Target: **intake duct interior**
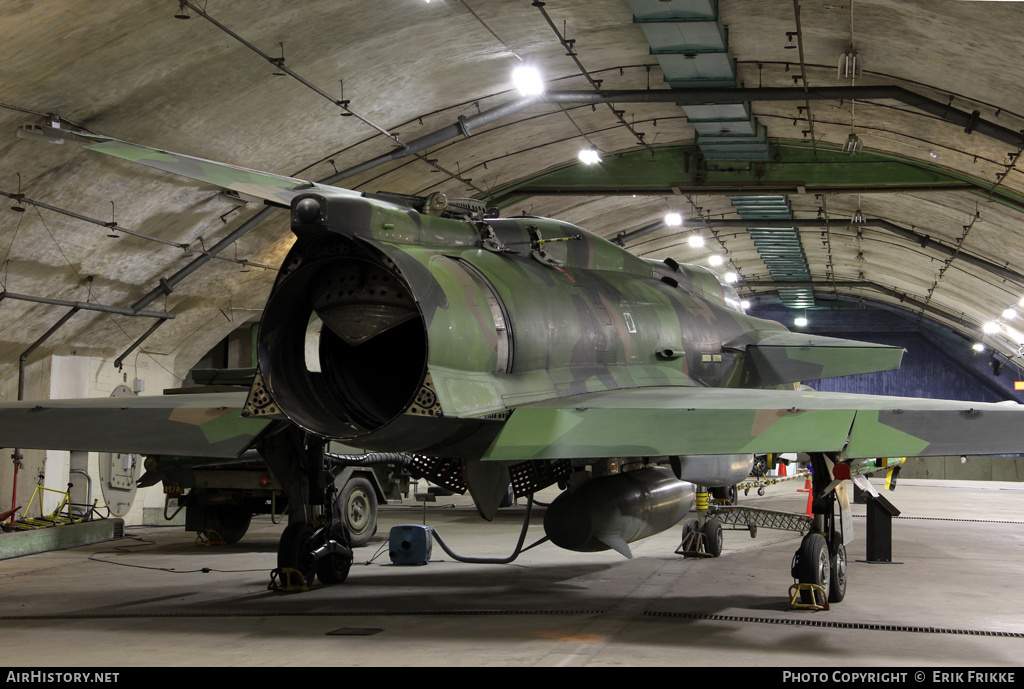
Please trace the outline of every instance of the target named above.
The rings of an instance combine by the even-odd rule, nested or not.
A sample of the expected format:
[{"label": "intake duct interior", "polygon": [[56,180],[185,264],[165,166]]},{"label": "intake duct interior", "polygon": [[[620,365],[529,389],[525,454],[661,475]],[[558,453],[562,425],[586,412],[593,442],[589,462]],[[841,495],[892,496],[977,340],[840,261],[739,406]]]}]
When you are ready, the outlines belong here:
[{"label": "intake duct interior", "polygon": [[266,307],[259,336],[259,360],[264,379],[277,405],[291,418],[310,431],[332,437],[352,437],[372,432],[387,424],[409,407],[423,383],[426,370],[427,350],[425,324],[409,288],[392,261],[367,249],[304,262],[279,281]]}]

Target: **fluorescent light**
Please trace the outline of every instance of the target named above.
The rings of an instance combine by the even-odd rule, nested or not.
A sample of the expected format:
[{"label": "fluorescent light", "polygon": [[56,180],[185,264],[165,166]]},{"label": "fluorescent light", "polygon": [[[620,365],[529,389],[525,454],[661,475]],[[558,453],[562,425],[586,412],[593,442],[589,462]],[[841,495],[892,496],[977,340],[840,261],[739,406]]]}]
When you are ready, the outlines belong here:
[{"label": "fluorescent light", "polygon": [[724,264],[724,259],[720,254],[714,254],[708,258],[710,266],[720,266]]},{"label": "fluorescent light", "polygon": [[664,221],[667,226],[680,226],[684,223],[682,217],[679,213],[671,212],[665,215]]},{"label": "fluorescent light", "polygon": [[800,327],[807,326],[808,322],[807,318],[803,317],[798,317],[794,319],[794,325]]},{"label": "fluorescent light", "polygon": [[704,238],[698,234],[692,234],[688,239],[688,243],[690,247],[696,248],[703,247],[705,243]]},{"label": "fluorescent light", "polygon": [[512,76],[513,82],[521,95],[525,96],[538,95],[544,92],[544,84],[540,74],[536,68],[528,66],[520,66],[514,70]]},{"label": "fluorescent light", "polygon": [[590,165],[597,164],[601,160],[597,151],[592,149],[584,149],[579,152],[578,156],[579,160],[585,164]]}]

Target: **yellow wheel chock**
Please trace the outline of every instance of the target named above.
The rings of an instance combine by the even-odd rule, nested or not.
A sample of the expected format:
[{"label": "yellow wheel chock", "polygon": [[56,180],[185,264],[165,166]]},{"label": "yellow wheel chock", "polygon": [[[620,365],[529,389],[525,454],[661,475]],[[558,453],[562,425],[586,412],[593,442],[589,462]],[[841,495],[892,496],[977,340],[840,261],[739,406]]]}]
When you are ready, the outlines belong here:
[{"label": "yellow wheel chock", "polygon": [[[789,586],[790,600],[790,609],[829,610],[828,593],[825,588],[818,584],[806,583],[797,583]],[[813,603],[798,603],[797,599],[803,591],[810,591]],[[823,604],[817,603],[820,593]]]}]

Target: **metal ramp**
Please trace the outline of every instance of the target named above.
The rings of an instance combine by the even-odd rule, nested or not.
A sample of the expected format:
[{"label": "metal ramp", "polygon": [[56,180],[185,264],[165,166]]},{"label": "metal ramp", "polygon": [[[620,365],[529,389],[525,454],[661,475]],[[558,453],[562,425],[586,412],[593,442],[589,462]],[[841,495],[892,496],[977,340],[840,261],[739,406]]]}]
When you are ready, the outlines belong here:
[{"label": "metal ramp", "polygon": [[715,517],[724,525],[733,525],[743,528],[752,529],[752,533],[756,533],[756,528],[763,528],[804,533],[809,532],[812,521],[812,516],[743,506],[716,506],[709,511],[709,515]]}]

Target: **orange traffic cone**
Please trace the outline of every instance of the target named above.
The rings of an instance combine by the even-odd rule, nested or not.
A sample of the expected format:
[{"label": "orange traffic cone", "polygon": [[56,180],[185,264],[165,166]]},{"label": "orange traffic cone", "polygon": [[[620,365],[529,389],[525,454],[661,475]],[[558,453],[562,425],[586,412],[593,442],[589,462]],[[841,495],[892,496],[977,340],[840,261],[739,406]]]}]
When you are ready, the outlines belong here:
[{"label": "orange traffic cone", "polygon": [[808,498],[806,510],[806,515],[813,516],[812,506],[813,498],[812,480],[810,476],[808,476],[805,482],[805,487],[802,489],[798,489],[798,492],[808,492]]},{"label": "orange traffic cone", "polygon": [[787,471],[785,462],[779,462],[777,466],[777,473],[779,477],[783,477],[787,476]]}]

